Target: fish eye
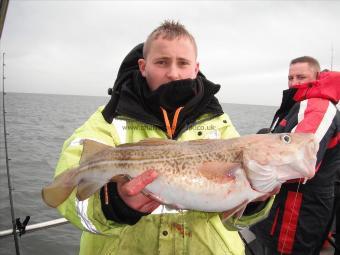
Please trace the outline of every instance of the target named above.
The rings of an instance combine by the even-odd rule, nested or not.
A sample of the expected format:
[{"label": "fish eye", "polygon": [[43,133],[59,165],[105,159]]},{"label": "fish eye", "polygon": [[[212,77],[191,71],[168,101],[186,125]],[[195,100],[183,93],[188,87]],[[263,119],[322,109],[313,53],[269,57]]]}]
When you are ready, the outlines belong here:
[{"label": "fish eye", "polygon": [[286,134],[286,135],[281,136],[281,139],[283,142],[288,144],[291,143],[291,136],[290,136]]}]

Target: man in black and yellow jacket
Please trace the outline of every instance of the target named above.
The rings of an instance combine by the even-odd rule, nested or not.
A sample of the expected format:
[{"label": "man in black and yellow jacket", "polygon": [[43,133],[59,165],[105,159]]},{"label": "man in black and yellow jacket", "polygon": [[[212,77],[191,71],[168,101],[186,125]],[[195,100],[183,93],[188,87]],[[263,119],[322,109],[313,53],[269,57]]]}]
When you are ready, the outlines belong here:
[{"label": "man in black and yellow jacket", "polygon": [[[140,44],[129,53],[121,65],[110,102],[104,107],[100,107],[64,144],[56,170],[56,176],[70,168],[78,165],[82,151],[82,139],[91,139],[114,147],[120,144],[137,142],[143,139],[152,138],[172,139],[180,141],[200,139],[231,138],[239,136],[228,116],[224,113],[215,95],[221,87],[209,81],[199,71],[195,40],[181,24],[174,22],[165,22],[150,35],[144,44]],[[157,174],[149,171],[127,182],[119,183],[110,183],[86,200],[80,202],[73,192],[67,200],[57,208],[60,213],[83,231],[80,247],[80,255],[111,254],[127,255],[136,254],[191,254],[240,255],[244,254],[244,245],[237,231],[238,226],[243,227],[263,219],[267,214],[271,205],[271,200],[261,209],[254,208],[238,220],[230,218],[224,225],[218,213],[209,213],[193,211],[181,211],[168,208],[144,195],[141,191],[146,185],[154,180]]]}]

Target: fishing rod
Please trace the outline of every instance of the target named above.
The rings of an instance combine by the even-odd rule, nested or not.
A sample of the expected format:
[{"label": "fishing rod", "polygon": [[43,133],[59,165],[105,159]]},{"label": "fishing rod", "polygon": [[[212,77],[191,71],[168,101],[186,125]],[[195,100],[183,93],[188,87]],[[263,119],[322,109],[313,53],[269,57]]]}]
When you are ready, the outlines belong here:
[{"label": "fishing rod", "polygon": [[8,187],[10,204],[11,211],[12,227],[11,229],[0,231],[0,238],[7,237],[13,235],[14,239],[16,254],[20,255],[20,248],[18,235],[20,236],[26,233],[61,225],[68,223],[68,220],[64,218],[61,218],[44,222],[36,223],[38,224],[27,225],[30,218],[30,216],[26,216],[25,220],[21,223],[20,218],[15,218],[15,213],[14,206],[12,190],[13,190],[12,186],[10,173],[9,166],[9,162],[10,160],[8,156],[7,135],[8,135],[6,127],[6,120],[5,97],[5,78],[6,80],[5,73],[5,53],[3,53],[2,70],[2,84],[3,120],[4,148],[5,146],[5,158]]},{"label": "fishing rod", "polygon": [[6,120],[5,99],[5,53],[3,53],[2,74],[2,85],[3,117],[3,125],[5,153],[5,157],[6,169],[8,186],[10,205],[11,210],[12,228],[15,246],[16,254],[20,255],[20,249],[19,245],[18,234],[16,231],[17,226],[15,218],[15,214],[13,201],[11,180],[10,176],[9,165],[8,150],[7,143],[7,139]]}]

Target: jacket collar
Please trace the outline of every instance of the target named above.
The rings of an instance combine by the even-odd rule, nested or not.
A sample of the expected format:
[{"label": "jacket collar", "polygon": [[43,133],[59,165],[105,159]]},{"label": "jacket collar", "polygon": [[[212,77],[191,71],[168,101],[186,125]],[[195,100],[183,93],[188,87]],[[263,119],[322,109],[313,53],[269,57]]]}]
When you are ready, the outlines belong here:
[{"label": "jacket collar", "polygon": [[297,89],[297,90],[293,98],[296,102],[302,101],[307,99],[316,98],[320,98],[329,100],[336,104],[340,101],[340,72],[326,71],[328,72],[320,72],[319,79],[312,82],[310,82],[299,85],[294,86],[293,88]]},{"label": "jacket collar", "polygon": [[326,71],[328,72],[321,72],[318,79],[314,81],[294,86],[288,89],[283,91],[283,95],[281,104],[274,117],[273,121],[271,125],[271,129],[273,129],[277,122],[278,124],[295,104],[295,103],[309,99],[314,98],[319,98],[328,100],[335,104],[339,103],[340,97],[340,72]]}]

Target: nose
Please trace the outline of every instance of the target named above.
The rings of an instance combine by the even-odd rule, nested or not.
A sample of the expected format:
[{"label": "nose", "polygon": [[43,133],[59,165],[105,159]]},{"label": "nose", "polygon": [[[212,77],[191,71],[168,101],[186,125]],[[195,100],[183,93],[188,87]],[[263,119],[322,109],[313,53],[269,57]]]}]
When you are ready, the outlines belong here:
[{"label": "nose", "polygon": [[179,71],[177,66],[176,65],[172,65],[168,67],[167,74],[167,78],[172,81],[175,80],[181,79],[180,78]]},{"label": "nose", "polygon": [[300,83],[298,79],[294,78],[292,78],[292,79],[288,81],[288,83],[289,87],[293,85],[298,85]]}]

